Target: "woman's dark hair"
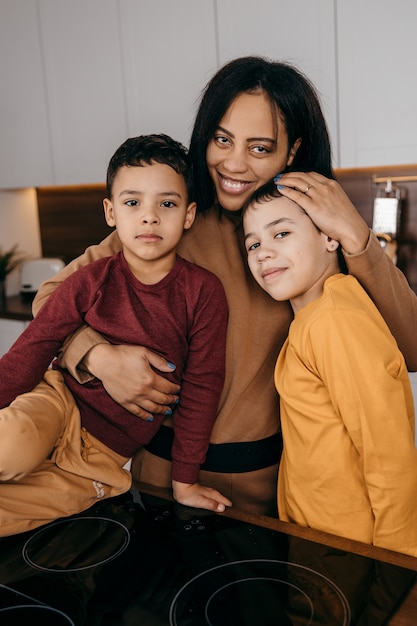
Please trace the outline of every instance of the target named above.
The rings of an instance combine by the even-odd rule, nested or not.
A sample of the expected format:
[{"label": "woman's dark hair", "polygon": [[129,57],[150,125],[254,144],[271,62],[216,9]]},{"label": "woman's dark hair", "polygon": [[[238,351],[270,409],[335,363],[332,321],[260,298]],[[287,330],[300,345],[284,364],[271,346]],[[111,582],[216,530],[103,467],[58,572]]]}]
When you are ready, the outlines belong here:
[{"label": "woman's dark hair", "polygon": [[194,200],[194,188],[191,168],[187,150],[183,145],[169,136],[164,134],[149,134],[127,139],[116,151],[111,158],[108,166],[106,180],[106,189],[107,197],[111,199],[113,183],[117,173],[122,166],[138,166],[149,165],[153,163],[166,164],[183,177],[186,185],[189,203]]},{"label": "woman's dark hair", "polygon": [[215,202],[215,189],[207,167],[206,158],[207,147],[215,133],[220,121],[233,101],[242,93],[264,93],[270,100],[271,106],[282,117],[291,147],[298,138],[302,140],[291,166],[284,171],[315,171],[329,178],[334,178],[331,162],[331,146],[327,127],[316,90],[308,78],[290,64],[272,61],[264,57],[249,56],[236,59],[223,66],[208,83],[203,91],[190,142],[189,154],[192,164],[198,211],[208,210]]}]

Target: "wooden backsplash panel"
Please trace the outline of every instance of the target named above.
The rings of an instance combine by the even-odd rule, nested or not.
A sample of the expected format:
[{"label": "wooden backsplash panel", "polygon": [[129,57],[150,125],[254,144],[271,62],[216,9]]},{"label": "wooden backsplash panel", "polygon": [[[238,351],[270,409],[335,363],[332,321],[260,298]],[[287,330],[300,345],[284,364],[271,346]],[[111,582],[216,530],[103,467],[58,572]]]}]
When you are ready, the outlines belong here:
[{"label": "wooden backsplash panel", "polygon": [[[41,188],[37,190],[43,256],[62,257],[66,263],[80,255],[90,245],[99,242],[112,231],[105,223],[102,204],[105,193],[105,184],[70,187],[53,187]],[[412,175],[417,176],[417,164],[400,166],[385,166],[369,168],[337,169],[335,173],[344,190],[370,227],[372,226],[373,204],[377,189],[373,182],[373,177],[388,177]],[[404,271],[413,289],[417,292],[417,181],[395,183],[402,191],[402,216],[398,250],[398,266]]]},{"label": "wooden backsplash panel", "polygon": [[87,185],[72,187],[43,187],[37,189],[37,194],[42,250],[43,257],[60,257],[67,263],[84,252],[85,248],[90,245],[98,243],[108,235],[112,230],[105,222],[103,208],[103,199],[106,194],[104,185]]}]

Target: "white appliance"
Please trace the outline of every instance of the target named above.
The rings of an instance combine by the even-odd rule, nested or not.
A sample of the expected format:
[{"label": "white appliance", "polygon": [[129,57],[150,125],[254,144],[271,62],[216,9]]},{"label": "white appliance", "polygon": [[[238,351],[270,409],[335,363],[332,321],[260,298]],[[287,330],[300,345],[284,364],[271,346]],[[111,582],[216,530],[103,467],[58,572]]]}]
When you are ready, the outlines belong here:
[{"label": "white appliance", "polygon": [[23,298],[32,299],[36,294],[41,284],[45,281],[51,278],[62,269],[65,265],[64,261],[59,258],[38,258],[40,259],[29,260],[22,263],[20,270],[20,292]]}]

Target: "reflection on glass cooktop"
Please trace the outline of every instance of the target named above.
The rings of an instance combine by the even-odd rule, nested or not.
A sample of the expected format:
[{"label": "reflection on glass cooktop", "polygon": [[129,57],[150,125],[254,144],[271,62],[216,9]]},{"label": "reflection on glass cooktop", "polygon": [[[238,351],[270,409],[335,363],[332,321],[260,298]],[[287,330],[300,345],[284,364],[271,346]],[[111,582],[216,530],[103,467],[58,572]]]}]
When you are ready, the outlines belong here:
[{"label": "reflection on glass cooktop", "polygon": [[0,540],[0,625],[8,626],[16,623],[47,626],[313,626],[381,626],[396,609],[413,583],[417,573],[411,569],[341,550],[227,516],[219,516],[188,509],[154,497],[126,495],[100,504],[81,515],[57,521],[34,531]]}]

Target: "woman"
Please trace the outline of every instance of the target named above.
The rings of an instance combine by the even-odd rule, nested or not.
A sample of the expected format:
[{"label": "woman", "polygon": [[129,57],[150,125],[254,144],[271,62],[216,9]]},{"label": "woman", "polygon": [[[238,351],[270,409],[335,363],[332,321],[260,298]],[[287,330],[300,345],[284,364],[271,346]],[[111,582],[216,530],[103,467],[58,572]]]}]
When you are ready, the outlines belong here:
[{"label": "woman", "polygon": [[[276,515],[276,485],[280,448],[279,405],[273,383],[273,370],[277,356],[287,334],[292,312],[287,304],[275,302],[256,285],[248,270],[240,225],[241,207],[252,192],[280,171],[282,193],[302,206],[321,230],[340,242],[349,272],[357,278],[372,297],[388,324],[406,358],[409,369],[417,369],[417,299],[404,277],[383,252],[377,240],[333,177],[328,133],[316,93],[310,82],[292,66],[256,57],[244,57],[228,63],[209,82],[202,97],[190,143],[190,155],[193,162],[199,214],[192,228],[184,234],[178,253],[216,273],[225,287],[229,308],[226,379],[208,454],[200,478],[201,482],[217,489],[232,501],[234,506],[254,513]],[[154,412],[166,413],[175,401],[178,390],[162,376],[169,368],[164,360],[144,348],[129,346],[110,346],[87,327],[72,337],[63,351],[61,363],[82,381],[93,375],[101,379],[109,394],[139,418],[146,419]],[[169,453],[172,430],[167,416],[166,426],[152,442],[149,449],[133,460],[132,473],[135,479],[166,487],[170,485]],[[35,312],[58,283],[79,266],[121,249],[116,233],[97,246],[93,246],[42,287],[34,303]]]}]

